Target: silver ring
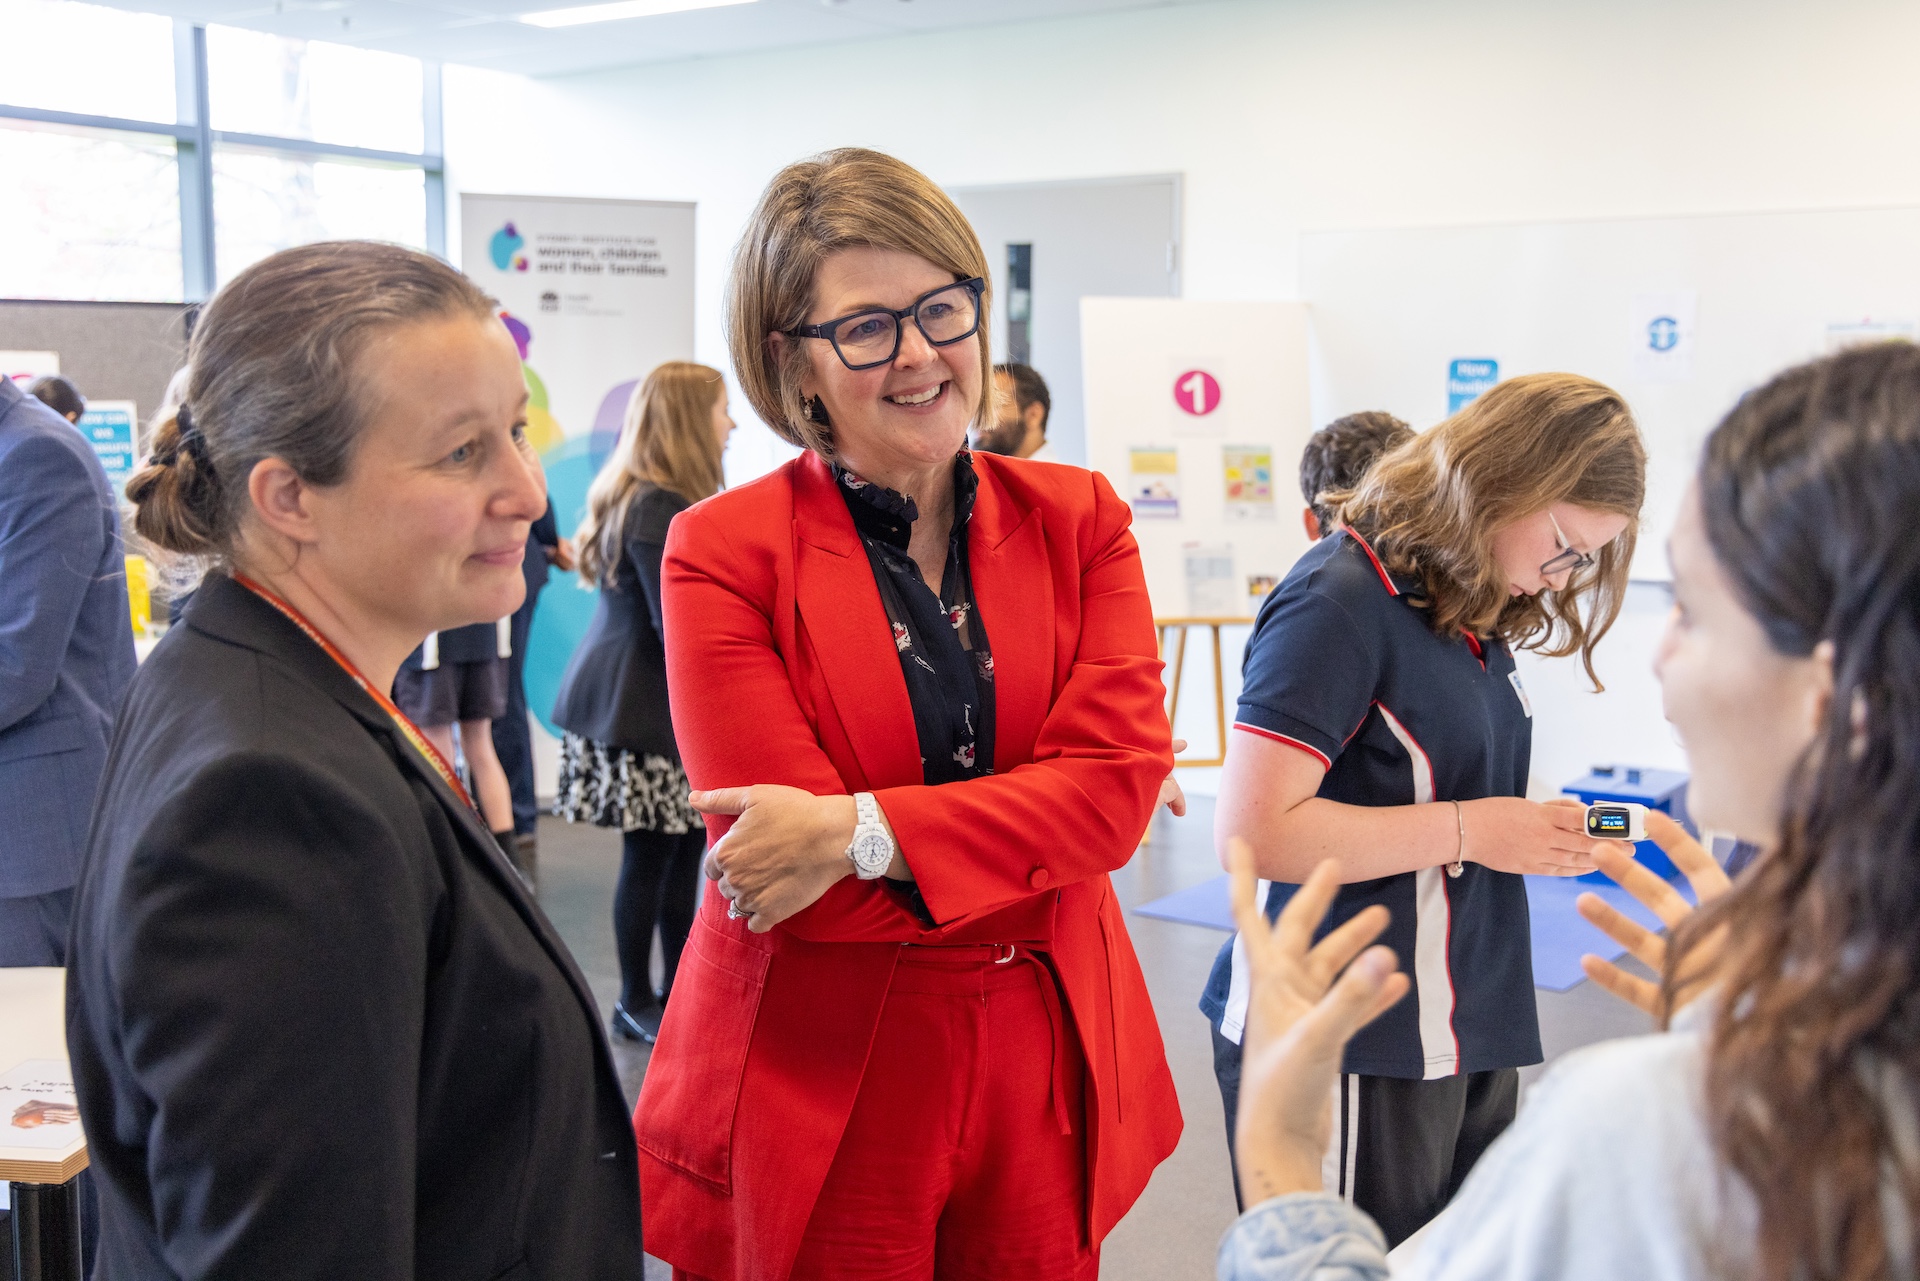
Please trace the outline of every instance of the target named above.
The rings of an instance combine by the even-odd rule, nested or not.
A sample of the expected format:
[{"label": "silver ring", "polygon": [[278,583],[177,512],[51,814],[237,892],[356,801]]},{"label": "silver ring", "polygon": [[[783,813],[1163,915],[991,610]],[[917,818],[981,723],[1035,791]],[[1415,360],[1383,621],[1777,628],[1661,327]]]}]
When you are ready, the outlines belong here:
[{"label": "silver ring", "polygon": [[729,919],[739,919],[746,918],[749,914],[739,909],[736,901],[728,900],[727,915]]}]

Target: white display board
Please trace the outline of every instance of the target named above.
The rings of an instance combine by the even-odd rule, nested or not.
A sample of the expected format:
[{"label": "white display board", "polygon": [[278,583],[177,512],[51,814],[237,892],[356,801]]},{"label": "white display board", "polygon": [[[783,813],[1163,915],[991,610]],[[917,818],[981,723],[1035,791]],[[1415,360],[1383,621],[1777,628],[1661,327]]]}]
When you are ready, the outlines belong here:
[{"label": "white display board", "polygon": [[1089,464],[1135,504],[1134,526],[1156,617],[1251,615],[1259,600],[1249,593],[1249,580],[1278,580],[1306,547],[1297,482],[1300,454],[1310,433],[1305,310],[1300,303],[1222,302],[1135,298],[1086,298],[1080,303]]},{"label": "white display board", "polygon": [[[503,317],[518,343],[531,396],[529,438],[543,460],[561,534],[571,534],[584,513],[587,488],[618,434],[629,397],[640,379],[663,361],[692,359],[694,346],[694,205],[690,203],[464,194],[461,199],[462,268],[501,303]],[[595,597],[556,575],[537,607],[527,653],[526,682],[529,708],[550,733],[550,712],[568,659],[590,621]],[[555,756],[552,740],[536,740],[541,791],[550,792]]]},{"label": "white display board", "polygon": [[1448,413],[1448,370],[1455,360],[1496,360],[1500,376],[1557,369],[1589,375],[1620,389],[1635,410],[1650,448],[1649,494],[1634,575],[1647,580],[1668,577],[1663,544],[1705,435],[1741,394],[1779,370],[1845,343],[1878,337],[1913,336],[1920,327],[1920,209],[1896,208],[1308,234],[1301,239],[1301,283],[1311,310],[1315,422],[1362,409],[1389,410],[1423,429]]},{"label": "white display board", "polygon": [[59,353],[51,351],[0,350],[0,377],[6,377],[23,387],[42,376],[59,374],[60,370]]}]

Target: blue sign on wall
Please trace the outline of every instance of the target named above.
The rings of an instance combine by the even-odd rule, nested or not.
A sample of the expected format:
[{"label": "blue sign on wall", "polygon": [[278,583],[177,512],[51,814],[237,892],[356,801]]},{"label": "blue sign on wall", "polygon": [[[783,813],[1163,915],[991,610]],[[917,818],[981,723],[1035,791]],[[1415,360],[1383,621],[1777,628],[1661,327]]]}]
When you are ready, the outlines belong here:
[{"label": "blue sign on wall", "polygon": [[1499,376],[1497,359],[1454,359],[1450,364],[1447,382],[1448,404],[1447,414],[1451,416],[1497,383]]},{"label": "blue sign on wall", "polygon": [[136,407],[131,401],[90,401],[77,425],[101,461],[111,488],[117,494],[123,493],[125,485],[137,467],[136,450]]}]

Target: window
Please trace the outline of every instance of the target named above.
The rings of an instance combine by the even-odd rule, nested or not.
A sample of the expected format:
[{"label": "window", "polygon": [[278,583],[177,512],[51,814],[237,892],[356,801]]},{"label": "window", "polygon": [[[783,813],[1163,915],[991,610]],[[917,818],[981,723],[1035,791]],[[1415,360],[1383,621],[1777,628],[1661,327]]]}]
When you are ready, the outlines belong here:
[{"label": "window", "polygon": [[213,179],[218,274],[222,283],[262,257],[295,245],[333,239],[377,239],[425,247],[426,205],[424,175],[420,169],[329,160],[324,158],[215,145]]},{"label": "window", "polygon": [[438,121],[439,66],[397,55],[57,0],[0,0],[0,29],[7,31],[7,70],[0,77],[0,173],[6,173],[10,198],[0,202],[0,296],[145,301],[199,300],[259,257],[317,239],[374,238],[444,251],[445,215]]},{"label": "window", "polygon": [[0,174],[5,174],[6,196],[0,204],[0,297],[175,302],[182,298],[182,251],[179,186],[173,140],[152,135],[74,128],[0,119]]},{"label": "window", "polygon": [[227,27],[207,27],[212,127],[218,131],[292,138],[381,151],[418,153],[423,150],[423,69],[418,59],[327,43],[292,39]]},{"label": "window", "polygon": [[60,0],[0,0],[0,28],[6,32],[4,79],[0,79],[0,102],[14,106],[172,124],[177,120],[173,22],[170,18]]}]

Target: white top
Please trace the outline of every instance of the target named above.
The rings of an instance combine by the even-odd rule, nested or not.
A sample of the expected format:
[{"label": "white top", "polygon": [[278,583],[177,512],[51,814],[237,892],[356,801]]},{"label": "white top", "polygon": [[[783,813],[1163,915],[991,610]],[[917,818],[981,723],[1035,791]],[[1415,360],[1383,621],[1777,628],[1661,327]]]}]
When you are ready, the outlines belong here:
[{"label": "white top", "polygon": [[1057,463],[1064,462],[1056,455],[1051,440],[1043,440],[1041,446],[1032,454],[1028,456],[1028,460]]},{"label": "white top", "polygon": [[[1563,1057],[1531,1090],[1513,1126],[1487,1151],[1447,1210],[1429,1226],[1412,1257],[1389,1270],[1376,1225],[1345,1202],[1323,1193],[1276,1197],[1247,1212],[1224,1239],[1218,1259],[1223,1281],[1376,1281],[1391,1275],[1398,1281],[1533,1281],[1699,1281],[1743,1273],[1755,1217],[1750,1193],[1719,1170],[1699,1104],[1703,1067],[1703,1012],[1684,1011],[1675,1031],[1596,1044]],[[1732,1250],[1722,1271],[1714,1251]]]},{"label": "white top", "polygon": [[[1636,1281],[1678,1281],[1744,1273],[1745,1250],[1753,1238],[1754,1207],[1745,1187],[1721,1175],[1699,1099],[1704,1065],[1703,1028],[1692,1024],[1672,1032],[1602,1043],[1568,1055],[1536,1085],[1512,1128],[1489,1150],[1401,1275],[1411,1278],[1554,1277],[1574,1281],[1632,1278]],[[1730,1248],[1738,1252],[1722,1273],[1714,1251]]]}]

